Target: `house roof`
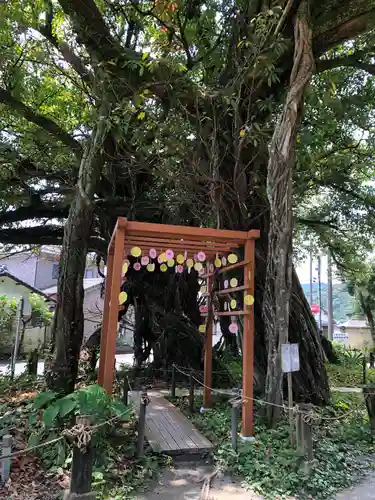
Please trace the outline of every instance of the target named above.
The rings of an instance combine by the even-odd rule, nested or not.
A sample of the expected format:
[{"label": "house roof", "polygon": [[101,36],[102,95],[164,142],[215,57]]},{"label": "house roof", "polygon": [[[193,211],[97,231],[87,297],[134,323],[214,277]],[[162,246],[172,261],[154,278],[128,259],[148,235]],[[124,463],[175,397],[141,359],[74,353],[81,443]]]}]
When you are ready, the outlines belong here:
[{"label": "house roof", "polygon": [[54,301],[45,292],[40,290],[25,282],[20,279],[11,273],[7,271],[1,271],[0,269],[0,280],[2,276],[3,277],[6,277],[12,280],[16,283],[28,289],[33,293],[43,296],[46,300],[50,301]]},{"label": "house roof", "polygon": [[[328,322],[329,324],[328,317],[328,316],[322,308],[321,322],[323,327],[328,327]],[[317,323],[319,324],[319,313],[314,313],[313,315]],[[337,324],[337,323],[334,319],[333,321],[333,326],[336,326]]]},{"label": "house roof", "polygon": [[[84,291],[87,291],[95,288],[101,286],[103,282],[103,278],[99,277],[101,278],[88,278],[83,280],[83,283]],[[53,286],[43,290],[43,293],[49,295],[53,295],[57,294],[57,285]]]},{"label": "house roof", "polygon": [[338,325],[339,328],[369,328],[369,326],[366,320],[362,319],[350,319]]}]

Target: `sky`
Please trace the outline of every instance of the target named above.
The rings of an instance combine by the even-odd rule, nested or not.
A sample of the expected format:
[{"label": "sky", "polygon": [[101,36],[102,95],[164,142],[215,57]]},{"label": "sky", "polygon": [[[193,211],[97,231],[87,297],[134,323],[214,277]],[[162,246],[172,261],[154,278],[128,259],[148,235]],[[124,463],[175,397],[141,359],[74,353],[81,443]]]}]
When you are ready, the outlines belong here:
[{"label": "sky", "polygon": [[[310,279],[310,274],[309,259],[306,259],[306,261],[297,266],[297,273],[300,280],[301,284],[309,283]],[[327,283],[327,256],[322,256],[321,259],[321,283]],[[316,278],[316,283],[318,278],[317,265],[317,260],[315,259],[313,263],[313,277]],[[340,281],[335,277],[333,272],[333,283],[339,283]]]}]

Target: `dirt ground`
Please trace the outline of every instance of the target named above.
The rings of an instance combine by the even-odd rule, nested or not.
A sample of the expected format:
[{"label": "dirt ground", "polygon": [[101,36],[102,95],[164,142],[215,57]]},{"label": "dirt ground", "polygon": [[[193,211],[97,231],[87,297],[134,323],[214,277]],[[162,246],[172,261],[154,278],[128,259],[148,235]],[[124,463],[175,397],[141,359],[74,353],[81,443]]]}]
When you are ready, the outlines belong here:
[{"label": "dirt ground", "polygon": [[[151,490],[140,496],[135,500],[200,500],[201,491],[205,478],[210,477],[214,469],[212,466],[198,466],[194,464],[183,464],[166,470],[160,480]],[[207,500],[263,500],[259,496],[241,487],[241,485],[232,481],[228,477],[223,477],[218,475],[212,480],[212,484]]]},{"label": "dirt ground", "polygon": [[[210,477],[215,468],[208,465],[198,466],[195,464],[188,464],[184,463],[170,469],[166,469],[158,482],[147,492],[139,496],[134,500],[201,500],[201,491],[205,478]],[[262,497],[251,491],[247,490],[241,486],[240,482],[236,482],[227,477],[218,474],[212,481],[209,496],[203,500],[262,500]],[[365,478],[357,485],[336,495],[336,500],[375,500],[375,474],[371,474]]]}]

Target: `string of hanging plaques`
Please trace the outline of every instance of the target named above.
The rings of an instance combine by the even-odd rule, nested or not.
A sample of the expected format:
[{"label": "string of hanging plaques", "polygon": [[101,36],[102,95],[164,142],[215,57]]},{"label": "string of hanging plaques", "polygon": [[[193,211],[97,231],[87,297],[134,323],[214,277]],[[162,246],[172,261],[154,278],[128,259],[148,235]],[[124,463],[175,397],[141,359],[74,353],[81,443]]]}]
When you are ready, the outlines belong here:
[{"label": "string of hanging plaques", "polygon": [[[160,272],[165,273],[170,271],[180,275],[185,269],[189,273],[194,269],[202,280],[206,280],[208,276],[213,276],[215,272],[224,272],[227,266],[229,271],[231,267],[238,263],[238,256],[234,253],[223,255],[216,254],[214,259],[209,264],[206,254],[203,250],[198,251],[192,255],[185,251],[176,252],[170,248],[158,251],[155,247],[144,250],[139,246],[135,246],[130,249],[131,262],[127,257],[124,261],[122,267],[122,277],[126,280],[126,276],[130,269],[138,272],[143,269],[147,272],[152,273],[156,271],[158,263]],[[238,332],[237,318],[245,312],[239,311],[237,301],[231,294],[244,290],[243,303],[244,309],[254,304],[254,297],[248,293],[248,287],[243,285],[239,285],[237,277],[223,280],[223,289],[214,293],[220,295],[224,295],[224,311],[212,310],[213,318],[216,322],[218,316],[231,316],[231,322],[229,326],[229,332],[235,336]],[[206,317],[206,321],[199,326],[199,331],[203,334],[207,331],[208,305],[200,305],[200,312],[202,317]],[[126,291],[121,291],[119,295],[119,305],[122,306],[127,301],[128,297]],[[200,294],[204,297],[209,297],[207,284],[202,283],[200,290]],[[212,301],[217,304],[220,301]]]}]

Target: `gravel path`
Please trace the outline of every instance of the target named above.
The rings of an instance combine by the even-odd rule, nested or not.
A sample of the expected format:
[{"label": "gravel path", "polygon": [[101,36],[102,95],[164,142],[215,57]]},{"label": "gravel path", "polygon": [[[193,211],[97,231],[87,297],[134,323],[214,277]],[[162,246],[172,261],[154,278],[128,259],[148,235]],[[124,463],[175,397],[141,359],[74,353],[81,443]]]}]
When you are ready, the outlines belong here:
[{"label": "gravel path", "polygon": [[337,495],[336,500],[375,500],[375,472],[362,480],[359,484],[349,489],[344,491]]}]

